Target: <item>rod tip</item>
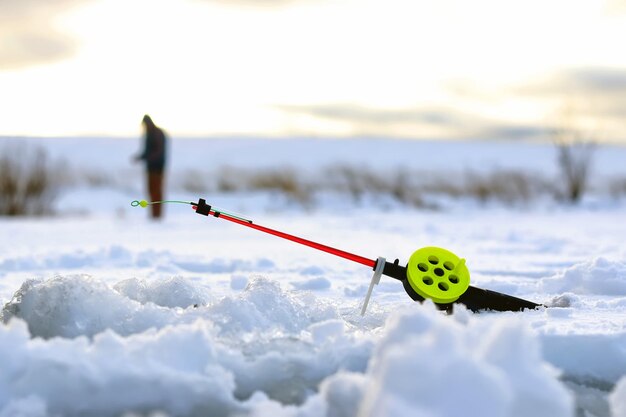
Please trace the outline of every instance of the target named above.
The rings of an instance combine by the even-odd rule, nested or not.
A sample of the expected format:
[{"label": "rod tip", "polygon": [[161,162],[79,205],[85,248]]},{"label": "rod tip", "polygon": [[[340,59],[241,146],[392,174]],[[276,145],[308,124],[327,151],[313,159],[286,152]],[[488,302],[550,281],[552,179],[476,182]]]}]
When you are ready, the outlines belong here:
[{"label": "rod tip", "polygon": [[148,202],[144,200],[138,201],[139,200],[135,200],[131,202],[131,206],[134,207],[140,206],[143,208],[147,207],[149,203]]}]

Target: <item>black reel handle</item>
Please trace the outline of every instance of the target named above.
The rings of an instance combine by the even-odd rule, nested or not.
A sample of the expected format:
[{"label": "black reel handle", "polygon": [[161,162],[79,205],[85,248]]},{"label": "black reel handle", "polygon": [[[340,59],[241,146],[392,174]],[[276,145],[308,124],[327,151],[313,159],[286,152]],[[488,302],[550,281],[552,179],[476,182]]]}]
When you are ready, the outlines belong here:
[{"label": "black reel handle", "polygon": [[[454,303],[444,304],[436,304],[439,309],[451,312],[455,303],[459,303],[464,305],[471,311],[476,312],[485,310],[504,311],[522,311],[526,309],[534,309],[541,306],[540,304],[494,291],[482,289],[470,285],[466,292],[459,297]],[[407,276],[407,267],[400,265],[397,258],[393,263],[385,262],[383,274],[390,277],[401,281],[406,292],[413,301],[422,302],[425,298],[415,292],[409,283]]]}]

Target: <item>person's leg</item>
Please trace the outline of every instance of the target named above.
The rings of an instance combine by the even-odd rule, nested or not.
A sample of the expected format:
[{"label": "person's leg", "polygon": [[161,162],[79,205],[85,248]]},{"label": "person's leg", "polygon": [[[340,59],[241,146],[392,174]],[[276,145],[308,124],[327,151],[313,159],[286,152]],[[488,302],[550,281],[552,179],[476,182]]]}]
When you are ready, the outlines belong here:
[{"label": "person's leg", "polygon": [[[151,201],[163,201],[163,172],[149,172],[150,181],[149,179],[150,187],[150,195]],[[160,218],[162,214],[162,204],[155,204],[151,205],[152,213],[152,218]]]}]

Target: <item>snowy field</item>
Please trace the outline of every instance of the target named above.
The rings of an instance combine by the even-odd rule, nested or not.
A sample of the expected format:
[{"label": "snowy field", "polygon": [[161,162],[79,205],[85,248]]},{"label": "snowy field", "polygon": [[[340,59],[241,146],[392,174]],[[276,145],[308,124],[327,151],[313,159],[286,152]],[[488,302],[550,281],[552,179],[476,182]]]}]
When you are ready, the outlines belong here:
[{"label": "snowy field", "polygon": [[[406,262],[413,251],[424,246],[442,246],[467,259],[473,285],[502,292],[549,305],[534,312],[474,314],[460,307],[447,316],[430,305],[412,303],[398,282],[383,276],[365,316],[358,314],[372,274],[369,268],[214,218],[196,215],[187,205],[168,205],[164,222],[149,222],[146,209],[130,208],[130,201],[141,198],[141,170],[128,162],[138,143],[100,139],[86,145],[71,140],[41,141],[52,155],[62,155],[74,165],[126,171],[134,175],[127,188],[75,188],[63,192],[54,204],[59,216],[38,218],[0,218],[0,300],[4,325],[0,325],[0,417],[87,416],[342,416],[491,417],[626,416],[626,204],[587,201],[577,208],[554,203],[518,208],[460,203],[440,212],[328,199],[313,210],[306,210],[270,193],[187,195],[178,190],[167,196],[191,201],[203,196],[210,204],[241,212],[257,223],[375,259],[379,256]],[[459,168],[522,167],[543,172],[554,169],[554,155],[547,145],[396,143],[397,149],[382,141],[274,142],[198,142],[188,141],[176,148],[178,159],[171,162],[173,174],[203,165],[275,166],[287,161],[311,171],[331,160],[380,166],[411,163],[411,155],[428,151]],[[626,151],[616,148],[598,154],[598,175],[620,175]],[[432,170],[442,165],[435,157],[424,159]]]}]

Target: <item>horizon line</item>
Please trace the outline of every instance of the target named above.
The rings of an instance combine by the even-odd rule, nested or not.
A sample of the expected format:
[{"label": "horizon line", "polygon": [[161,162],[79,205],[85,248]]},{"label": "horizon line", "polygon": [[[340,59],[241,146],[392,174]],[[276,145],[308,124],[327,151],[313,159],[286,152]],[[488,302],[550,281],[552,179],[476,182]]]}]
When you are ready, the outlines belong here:
[{"label": "horizon line", "polygon": [[[273,140],[277,141],[292,140],[348,141],[352,140],[395,141],[438,142],[476,142],[507,143],[550,144],[555,144],[555,140],[536,138],[516,138],[460,137],[438,138],[373,135],[352,135],[348,136],[303,134],[290,136],[286,135],[268,135],[238,134],[234,133],[219,135],[215,134],[199,135],[180,135],[168,133],[169,138],[173,138],[177,140]],[[100,139],[123,140],[136,140],[143,137],[143,134],[131,135],[84,134],[56,135],[45,136],[41,135],[8,135],[0,134],[0,140],[16,140],[20,139],[51,140],[74,139]],[[622,141],[598,140],[588,142],[598,145],[626,146],[626,138]]]}]

